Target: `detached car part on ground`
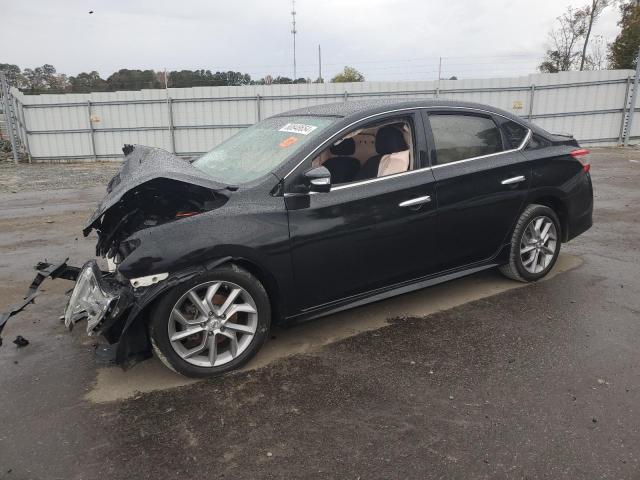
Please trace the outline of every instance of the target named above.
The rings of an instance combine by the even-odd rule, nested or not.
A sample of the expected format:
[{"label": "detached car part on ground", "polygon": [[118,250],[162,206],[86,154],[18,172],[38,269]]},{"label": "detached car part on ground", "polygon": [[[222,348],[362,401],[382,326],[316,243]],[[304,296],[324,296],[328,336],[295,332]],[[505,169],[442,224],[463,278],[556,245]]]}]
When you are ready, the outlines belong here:
[{"label": "detached car part on ground", "polygon": [[42,264],[40,275],[76,279],[64,317],[69,327],[86,318],[88,333],[118,344],[116,361],[125,367],[154,353],[169,367],[187,376],[200,377],[223,373],[245,364],[265,342],[271,323],[290,324],[393,296],[496,266],[508,277],[521,281],[535,281],[551,271],[563,243],[587,230],[592,224],[593,195],[586,154],[572,137],[553,135],[506,112],[478,104],[439,101],[391,102],[351,102],[313,107],[277,115],[246,129],[191,163],[159,149],[126,145],[123,167],[107,186],[107,194],[84,228],[84,235],[97,231],[96,255],[108,259],[109,271],[102,271],[93,259],[80,268]]}]

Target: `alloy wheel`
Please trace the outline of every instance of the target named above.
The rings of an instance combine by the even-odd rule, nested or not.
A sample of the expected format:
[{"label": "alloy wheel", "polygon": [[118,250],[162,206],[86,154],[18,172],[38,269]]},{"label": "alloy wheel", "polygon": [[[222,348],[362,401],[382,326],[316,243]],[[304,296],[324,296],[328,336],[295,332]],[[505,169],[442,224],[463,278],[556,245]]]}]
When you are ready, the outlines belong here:
[{"label": "alloy wheel", "polygon": [[545,270],[552,262],[558,246],[557,231],[554,223],[548,216],[538,216],[530,221],[523,233],[520,245],[520,255],[523,267],[530,273],[536,274]]},{"label": "alloy wheel", "polygon": [[255,336],[258,324],[258,315],[255,301],[245,289],[231,282],[218,281],[200,284],[186,292],[176,303],[171,312],[168,324],[168,334],[172,348],[182,359],[191,364],[202,367],[217,367],[232,361],[246,350]]}]

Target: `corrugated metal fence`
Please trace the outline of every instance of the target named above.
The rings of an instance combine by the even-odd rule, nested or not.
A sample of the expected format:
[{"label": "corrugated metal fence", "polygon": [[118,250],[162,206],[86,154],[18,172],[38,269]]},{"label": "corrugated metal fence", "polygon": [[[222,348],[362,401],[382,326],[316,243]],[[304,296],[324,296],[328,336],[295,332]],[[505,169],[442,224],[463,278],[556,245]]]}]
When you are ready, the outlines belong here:
[{"label": "corrugated metal fence", "polygon": [[[619,144],[623,136],[634,72],[630,70],[612,71],[564,72],[556,74],[536,74],[522,77],[474,80],[451,80],[416,82],[372,82],[337,84],[315,84],[226,87],[210,87],[55,95],[25,95],[13,89],[21,141],[33,161],[52,160],[116,159],[121,157],[121,148],[126,142],[160,147],[186,157],[207,151],[241,129],[269,116],[292,109],[316,104],[373,98],[435,98],[472,101],[496,106],[531,120],[547,130],[556,133],[572,133],[583,144],[604,145]],[[634,144],[640,137],[640,121],[635,121],[630,138]]]}]

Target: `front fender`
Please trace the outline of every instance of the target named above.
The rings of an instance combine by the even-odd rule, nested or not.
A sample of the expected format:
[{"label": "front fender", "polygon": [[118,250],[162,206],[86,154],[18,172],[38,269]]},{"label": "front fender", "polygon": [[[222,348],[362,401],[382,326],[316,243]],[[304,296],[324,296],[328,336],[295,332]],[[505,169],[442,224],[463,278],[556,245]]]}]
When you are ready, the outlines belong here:
[{"label": "front fender", "polygon": [[165,280],[146,288],[136,299],[130,309],[120,332],[116,352],[116,362],[124,368],[129,368],[134,364],[151,356],[151,347],[145,322],[140,321],[144,316],[143,314],[161,294],[193,278],[198,275],[234,260],[234,257],[227,256],[211,260],[198,266],[183,270],[172,274]]}]

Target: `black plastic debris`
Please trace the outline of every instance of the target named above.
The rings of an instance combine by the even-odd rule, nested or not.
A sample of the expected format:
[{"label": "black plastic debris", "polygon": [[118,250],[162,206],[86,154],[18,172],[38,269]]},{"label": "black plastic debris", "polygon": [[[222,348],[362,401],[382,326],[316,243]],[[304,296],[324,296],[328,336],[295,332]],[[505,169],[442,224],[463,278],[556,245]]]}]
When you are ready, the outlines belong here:
[{"label": "black plastic debris", "polygon": [[19,334],[13,342],[18,348],[22,348],[27,346],[28,344],[29,346],[29,342],[27,339],[20,335]]},{"label": "black plastic debris", "polygon": [[[12,307],[6,312],[0,312],[0,334],[1,334],[4,327],[8,320],[13,316],[21,311],[29,304],[33,302],[38,292],[33,291],[24,300],[24,301]],[[2,345],[2,338],[0,335],[0,346]]]},{"label": "black plastic debris", "polygon": [[39,262],[35,268],[37,273],[28,290],[27,294],[22,302],[9,308],[6,312],[0,312],[0,347],[2,344],[2,339],[1,334],[8,320],[15,315],[23,310],[28,304],[32,303],[37,295],[37,290],[46,278],[62,278],[75,281],[76,280],[80,270],[78,267],[71,267],[66,264],[66,260],[57,264],[52,264],[45,262]]}]

